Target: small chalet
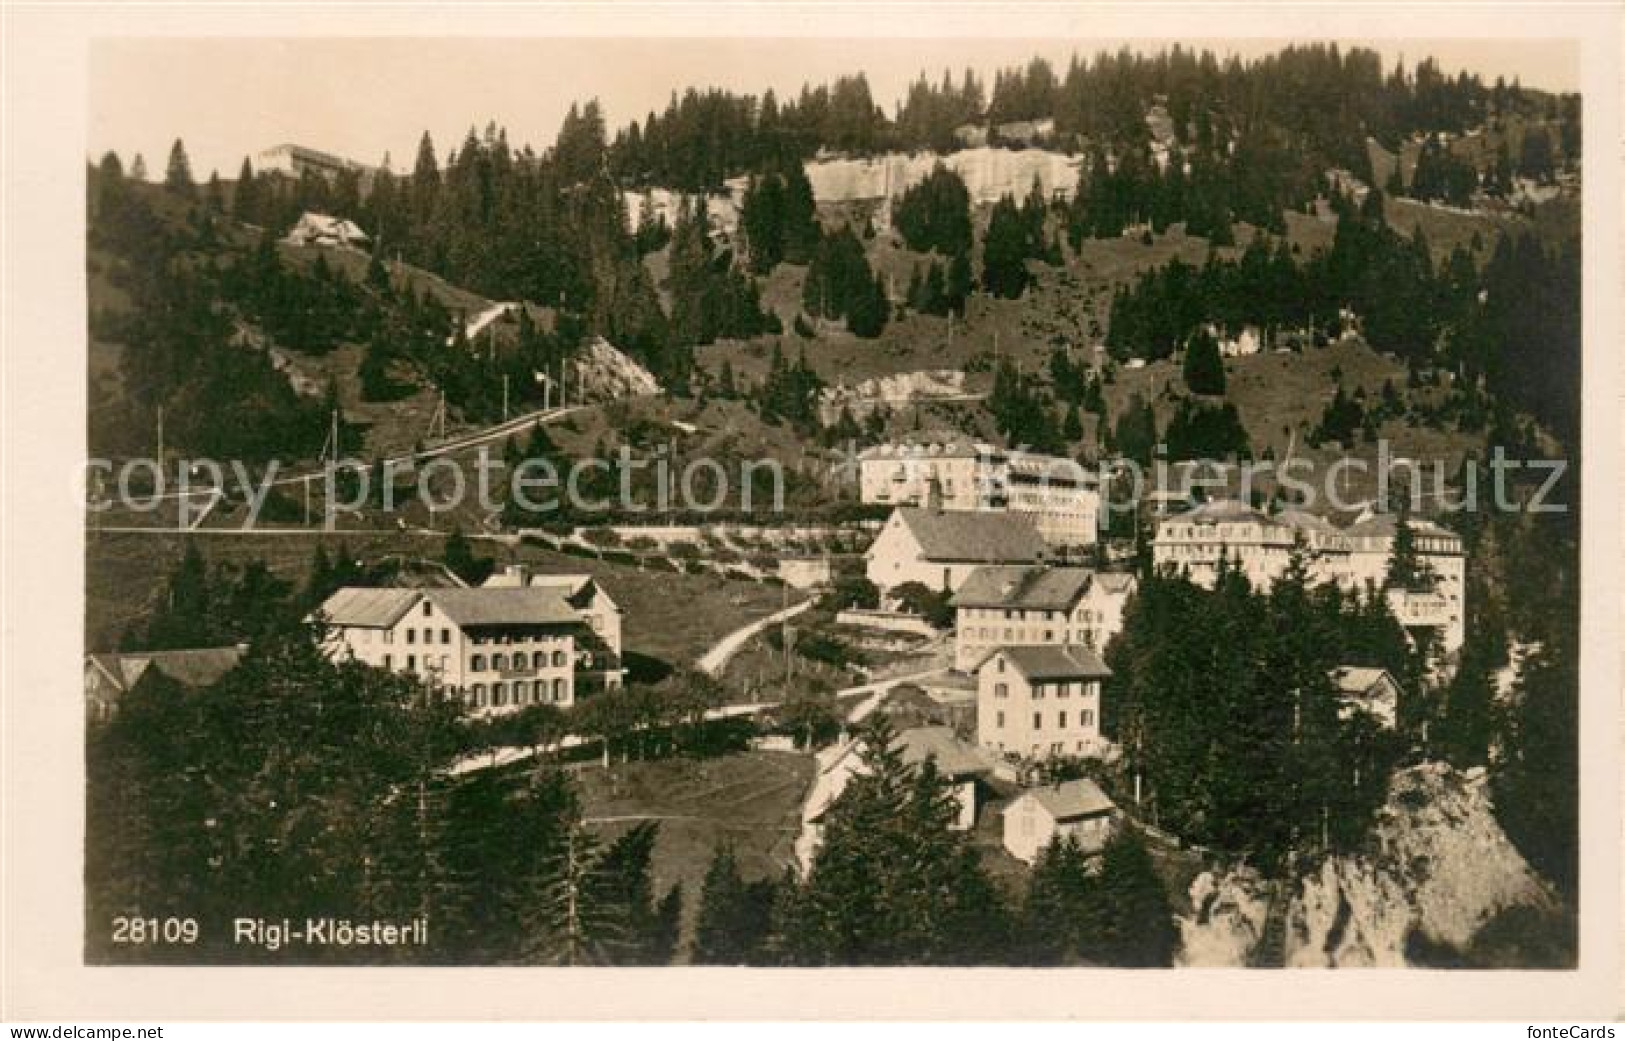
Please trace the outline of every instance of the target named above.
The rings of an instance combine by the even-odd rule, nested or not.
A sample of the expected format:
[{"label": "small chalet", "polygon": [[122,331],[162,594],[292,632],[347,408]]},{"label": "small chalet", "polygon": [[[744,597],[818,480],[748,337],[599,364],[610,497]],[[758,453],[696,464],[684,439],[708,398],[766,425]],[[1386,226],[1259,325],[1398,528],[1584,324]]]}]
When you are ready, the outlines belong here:
[{"label": "small chalet", "polygon": [[1004,811],[1003,843],[1012,856],[1027,863],[1033,863],[1049,843],[1070,837],[1075,838],[1085,853],[1098,853],[1110,838],[1117,814],[1115,805],[1093,780],[1077,779],[1057,784],[1029,789],[1013,801]]},{"label": "small chalet", "polygon": [[146,684],[162,679],[187,688],[197,689],[212,686],[240,662],[246,650],[246,645],[240,644],[235,646],[170,650],[139,653],[100,653],[87,655],[85,661],[85,696],[87,720],[103,721],[111,717],[126,694]]},{"label": "small chalet", "polygon": [[1367,713],[1385,729],[1392,729],[1396,727],[1400,686],[1389,672],[1381,668],[1345,666],[1332,671],[1331,676],[1339,697],[1339,717],[1346,720],[1358,712]]},{"label": "small chalet", "polygon": [[370,240],[360,227],[350,220],[317,213],[306,212],[284,238],[288,244],[304,246],[327,246],[360,249],[365,247]]}]

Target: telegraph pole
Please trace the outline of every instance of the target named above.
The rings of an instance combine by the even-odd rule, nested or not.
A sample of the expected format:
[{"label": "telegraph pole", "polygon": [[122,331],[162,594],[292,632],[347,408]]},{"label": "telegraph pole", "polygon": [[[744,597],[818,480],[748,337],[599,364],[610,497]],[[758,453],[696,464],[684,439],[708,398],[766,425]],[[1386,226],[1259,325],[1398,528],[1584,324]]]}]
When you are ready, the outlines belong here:
[{"label": "telegraph pole", "polygon": [[502,406],[502,416],[504,421],[508,420],[509,408],[509,376],[505,373],[502,378],[503,391]]}]

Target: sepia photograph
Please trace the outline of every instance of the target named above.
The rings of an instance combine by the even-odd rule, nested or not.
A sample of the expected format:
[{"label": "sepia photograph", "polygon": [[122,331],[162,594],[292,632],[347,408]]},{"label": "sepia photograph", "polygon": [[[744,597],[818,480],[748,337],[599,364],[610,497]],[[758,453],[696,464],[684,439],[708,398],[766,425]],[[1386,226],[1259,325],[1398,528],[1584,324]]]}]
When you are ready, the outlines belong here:
[{"label": "sepia photograph", "polygon": [[77,828],[72,941],[82,968],[902,969],[1155,970],[1389,970],[1448,980],[1583,970],[1582,921],[1614,932],[1617,903],[1582,900],[1582,881],[1620,884],[1582,854],[1582,578],[1582,493],[1582,442],[1606,376],[1585,364],[1593,236],[1619,247],[1589,188],[1593,98],[1574,36],[1182,33],[1175,18],[1148,34],[878,35],[550,33],[377,34],[117,33],[84,40],[80,160],[40,176],[82,186],[82,226],[55,229],[79,255],[83,352],[58,356],[77,393],[70,585],[82,623],[81,688],[41,698],[72,710],[81,776],[54,793]]}]

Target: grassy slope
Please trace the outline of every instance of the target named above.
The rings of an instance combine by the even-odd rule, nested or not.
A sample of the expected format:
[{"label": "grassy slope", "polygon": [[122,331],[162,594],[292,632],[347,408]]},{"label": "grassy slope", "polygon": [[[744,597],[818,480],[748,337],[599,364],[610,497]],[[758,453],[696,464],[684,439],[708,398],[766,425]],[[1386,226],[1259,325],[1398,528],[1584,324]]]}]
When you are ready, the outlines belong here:
[{"label": "grassy slope", "polygon": [[[165,581],[184,552],[183,538],[194,537],[208,562],[241,564],[260,559],[280,578],[303,587],[316,546],[323,544],[331,555],[342,544],[359,559],[374,560],[393,554],[439,560],[443,551],[443,536],[426,534],[218,535],[195,536],[101,533],[89,532],[86,551],[86,647],[93,650],[111,649],[128,624],[146,618],[155,607]],[[688,664],[725,633],[781,608],[784,595],[779,589],[712,576],[675,575],[557,554],[532,547],[479,542],[475,551],[501,562],[523,561],[549,573],[588,573],[601,580],[623,610],[626,650],[673,664]],[[673,603],[703,605],[703,610],[671,611]]]},{"label": "grassy slope", "polygon": [[812,756],[782,752],[746,752],[713,759],[675,759],[619,765],[609,770],[585,769],[578,772],[584,816],[607,842],[631,827],[637,820],[602,821],[621,817],[657,819],[660,828],[653,859],[653,878],[657,894],[663,895],[674,883],[683,886],[682,949],[691,942],[706,870],[718,845],[731,845],[745,879],[778,878],[794,860],[793,847],[799,828],[799,807],[811,782],[814,766]]}]

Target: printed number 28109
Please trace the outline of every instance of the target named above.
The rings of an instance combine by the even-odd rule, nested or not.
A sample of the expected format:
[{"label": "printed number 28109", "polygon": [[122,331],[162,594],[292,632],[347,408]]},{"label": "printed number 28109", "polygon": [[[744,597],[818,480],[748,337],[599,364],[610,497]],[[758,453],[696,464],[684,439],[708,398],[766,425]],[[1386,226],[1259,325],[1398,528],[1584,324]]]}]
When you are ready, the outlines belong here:
[{"label": "printed number 28109", "polygon": [[112,919],[112,942],[118,944],[191,944],[197,941],[199,934],[198,922],[192,918],[167,917],[163,918],[116,916]]}]

